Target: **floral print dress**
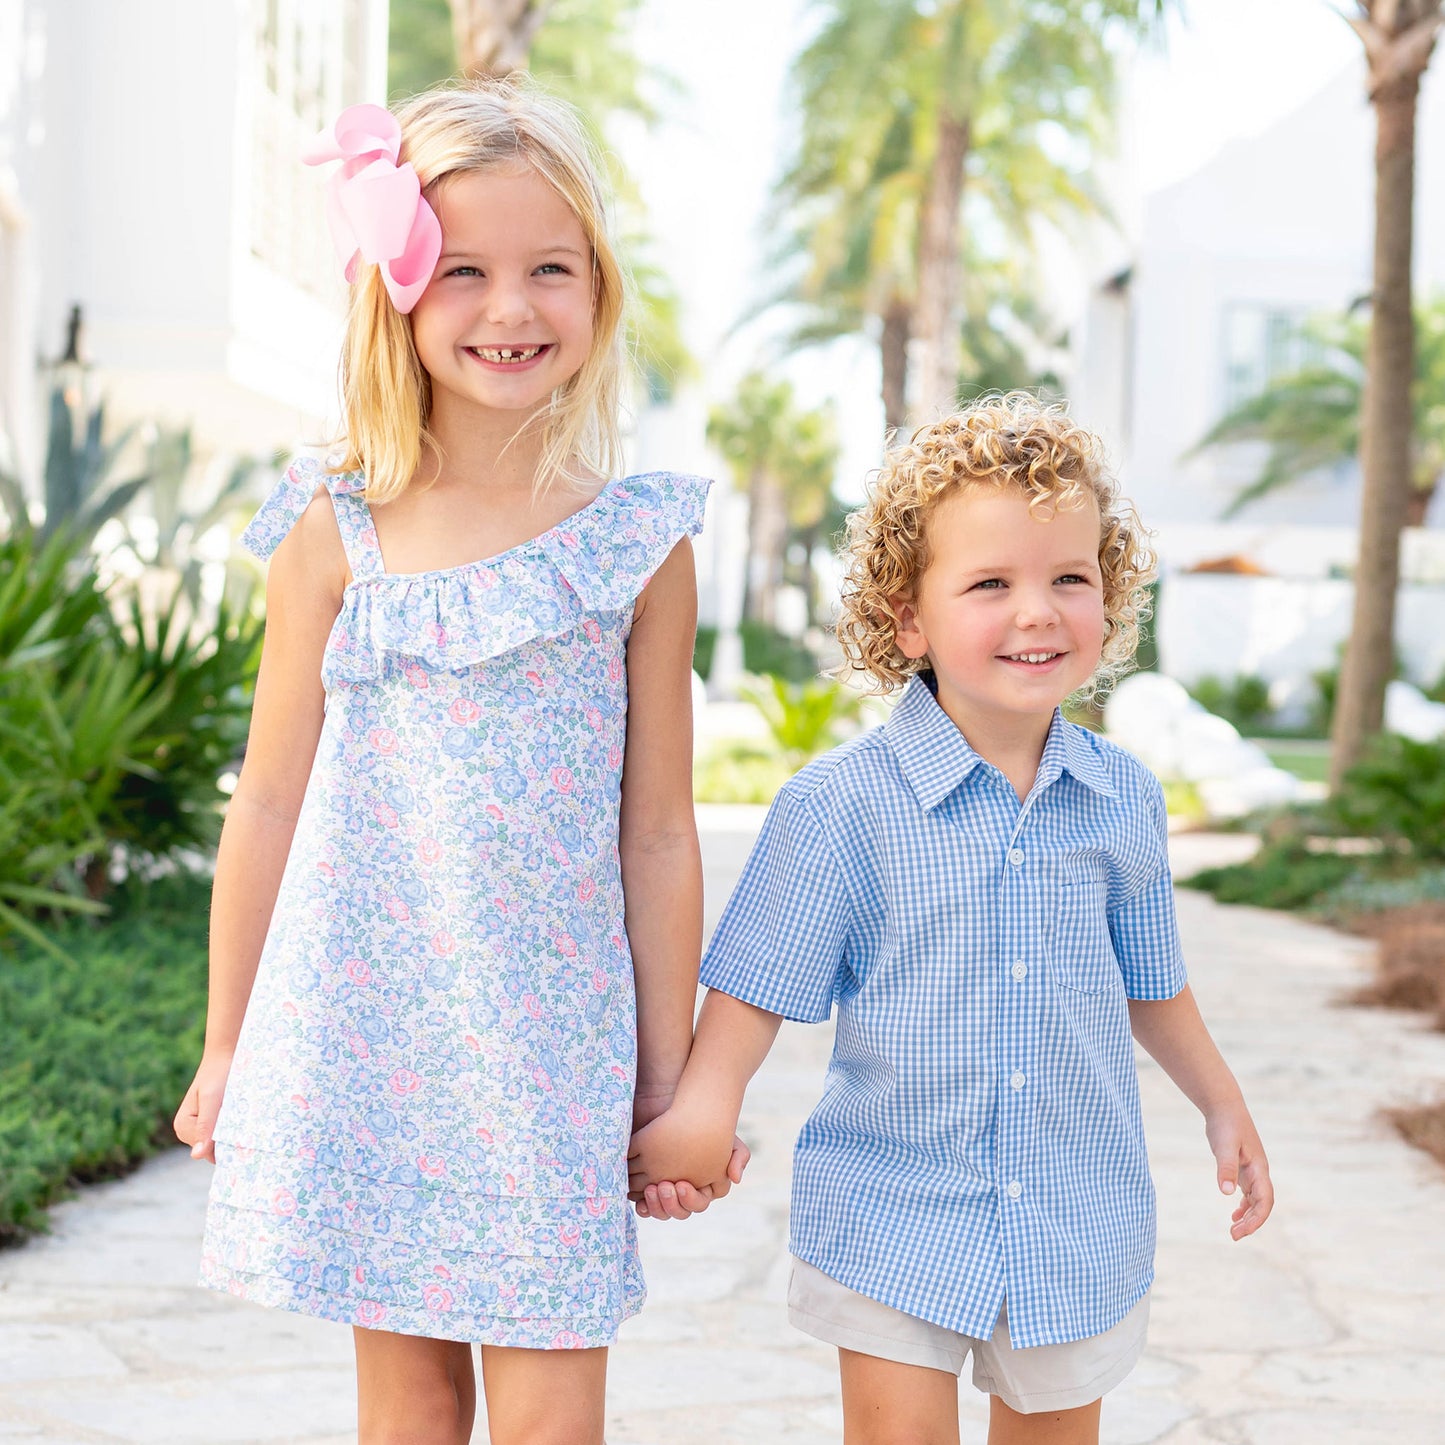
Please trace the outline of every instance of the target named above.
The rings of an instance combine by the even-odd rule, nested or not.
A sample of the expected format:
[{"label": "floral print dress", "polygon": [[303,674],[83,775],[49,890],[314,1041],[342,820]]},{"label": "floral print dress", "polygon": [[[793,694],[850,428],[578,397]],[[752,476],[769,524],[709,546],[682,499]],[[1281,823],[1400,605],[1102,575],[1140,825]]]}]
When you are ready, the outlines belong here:
[{"label": "floral print dress", "polygon": [[645,1296],[625,1176],[635,1063],[635,1004],[618,854],[619,802],[627,707],[625,652],[636,596],[678,540],[701,529],[707,481],[663,472],[608,482],[589,505],[548,532],[483,562],[413,575],[386,573],[359,474],[328,475],[318,460],[295,461],[242,537],[249,549],[268,557],[322,485],[331,495],[352,574],[324,654],[325,721],[215,1131],[217,1160],[206,1222],[200,1283],[256,1302],[395,1333],[532,1348],[606,1346]]}]

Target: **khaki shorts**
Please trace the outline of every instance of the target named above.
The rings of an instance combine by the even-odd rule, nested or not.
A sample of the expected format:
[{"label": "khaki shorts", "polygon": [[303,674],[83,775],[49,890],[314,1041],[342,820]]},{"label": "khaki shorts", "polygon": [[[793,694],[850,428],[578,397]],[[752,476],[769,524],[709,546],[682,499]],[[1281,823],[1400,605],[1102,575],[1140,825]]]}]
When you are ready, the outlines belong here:
[{"label": "khaki shorts", "polygon": [[1144,1349],[1150,1304],[1147,1293],[1117,1325],[1100,1335],[1068,1343],[1013,1350],[1009,1337],[1005,1310],[1001,1310],[992,1340],[981,1340],[954,1332],[856,1293],[800,1259],[794,1258],[789,1293],[789,1319],[801,1331],[835,1346],[882,1359],[961,1374],[967,1355],[973,1355],[972,1381],[977,1389],[999,1397],[1017,1413],[1065,1410],[1093,1403],[1128,1376]]}]

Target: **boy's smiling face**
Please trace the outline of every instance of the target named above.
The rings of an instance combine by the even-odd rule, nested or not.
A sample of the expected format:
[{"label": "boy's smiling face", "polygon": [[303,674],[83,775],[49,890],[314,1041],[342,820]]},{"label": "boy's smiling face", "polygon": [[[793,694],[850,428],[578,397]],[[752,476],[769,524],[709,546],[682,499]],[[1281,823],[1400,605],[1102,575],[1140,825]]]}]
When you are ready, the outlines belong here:
[{"label": "boy's smiling face", "polygon": [[930,562],[918,582],[915,597],[899,607],[898,646],[911,659],[927,657],[937,678],[939,703],[961,729],[992,737],[1019,727],[1031,734],[1041,720],[1045,728],[1055,706],[1089,680],[1099,665],[1106,628],[1099,551],[1101,524],[1097,503],[1090,495],[1081,507],[1036,516],[1021,493],[1011,488],[975,484],[940,502],[927,523]]}]

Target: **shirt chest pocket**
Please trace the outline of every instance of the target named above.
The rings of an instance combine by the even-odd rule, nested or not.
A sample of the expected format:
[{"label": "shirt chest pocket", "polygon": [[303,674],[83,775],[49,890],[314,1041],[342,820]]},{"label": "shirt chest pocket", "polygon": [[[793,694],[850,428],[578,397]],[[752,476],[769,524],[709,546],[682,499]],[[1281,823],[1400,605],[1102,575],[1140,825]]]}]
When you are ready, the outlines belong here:
[{"label": "shirt chest pocket", "polygon": [[1107,916],[1108,882],[1102,869],[1081,868],[1064,876],[1058,884],[1056,917],[1052,951],[1053,975],[1059,987],[1090,993],[1122,988],[1122,978],[1112,942]]}]

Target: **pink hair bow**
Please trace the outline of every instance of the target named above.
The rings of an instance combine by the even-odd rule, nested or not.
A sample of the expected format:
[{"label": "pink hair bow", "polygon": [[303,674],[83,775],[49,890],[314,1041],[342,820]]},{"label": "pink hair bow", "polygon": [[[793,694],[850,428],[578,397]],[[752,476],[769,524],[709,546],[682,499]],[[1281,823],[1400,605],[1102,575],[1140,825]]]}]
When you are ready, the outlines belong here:
[{"label": "pink hair bow", "polygon": [[357,104],[346,109],[302,153],[302,161],[311,166],[338,160],[344,162],[328,181],[326,196],[328,221],[348,283],[355,283],[360,261],[379,265],[388,294],[399,313],[409,314],[430,281],[442,247],[441,225],[423,194],[411,163],[397,164],[401,135],[398,121],[386,108],[373,104]]}]

